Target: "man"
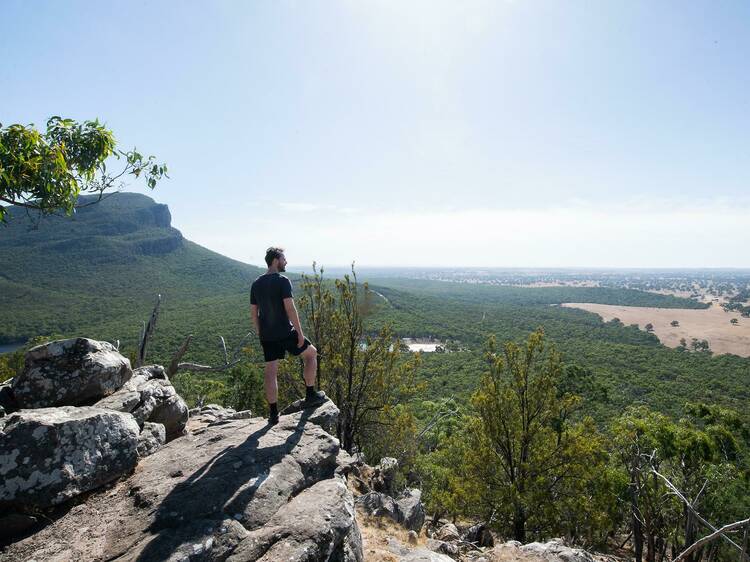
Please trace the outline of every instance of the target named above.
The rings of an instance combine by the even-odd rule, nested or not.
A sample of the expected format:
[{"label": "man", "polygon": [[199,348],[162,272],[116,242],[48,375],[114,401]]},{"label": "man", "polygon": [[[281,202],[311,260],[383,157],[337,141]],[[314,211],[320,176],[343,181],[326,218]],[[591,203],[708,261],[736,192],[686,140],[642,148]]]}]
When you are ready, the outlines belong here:
[{"label": "man", "polygon": [[256,279],[251,286],[251,317],[263,349],[265,364],[264,388],[270,411],[269,424],[273,425],[279,422],[277,405],[278,393],[277,380],[278,362],[288,352],[295,356],[302,356],[304,371],[303,377],[306,385],[305,407],[317,406],[325,400],[325,394],[314,389],[317,366],[317,350],[303,334],[293,297],[291,282],[286,276],[281,275],[287,264],[283,248],[272,247],[267,250],[265,258],[268,268],[267,272]]}]

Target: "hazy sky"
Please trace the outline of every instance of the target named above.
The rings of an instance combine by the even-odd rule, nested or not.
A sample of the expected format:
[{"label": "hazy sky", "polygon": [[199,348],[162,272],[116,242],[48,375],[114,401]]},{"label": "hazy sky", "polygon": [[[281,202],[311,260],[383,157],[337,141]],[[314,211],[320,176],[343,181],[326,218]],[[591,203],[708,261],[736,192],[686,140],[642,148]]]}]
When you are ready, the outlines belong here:
[{"label": "hazy sky", "polygon": [[82,2],[0,1],[0,123],[44,123],[49,115],[103,119],[124,146],[155,154],[168,163],[172,176],[151,195],[171,207],[174,224],[188,238],[232,257],[258,265],[268,244],[286,245],[290,265],[317,261],[322,264],[488,266],[749,267],[750,258],[750,2],[517,0],[484,2],[392,1]]}]

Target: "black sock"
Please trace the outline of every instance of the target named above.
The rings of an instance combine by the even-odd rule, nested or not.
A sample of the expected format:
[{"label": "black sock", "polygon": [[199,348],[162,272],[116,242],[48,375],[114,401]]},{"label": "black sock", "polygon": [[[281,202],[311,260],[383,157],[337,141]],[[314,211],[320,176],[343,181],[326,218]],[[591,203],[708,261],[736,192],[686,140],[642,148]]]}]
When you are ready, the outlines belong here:
[{"label": "black sock", "polygon": [[315,389],[314,385],[312,386],[306,386],[306,398],[310,398],[315,396]]},{"label": "black sock", "polygon": [[270,415],[270,417],[277,417],[278,415],[277,403],[269,403]]}]

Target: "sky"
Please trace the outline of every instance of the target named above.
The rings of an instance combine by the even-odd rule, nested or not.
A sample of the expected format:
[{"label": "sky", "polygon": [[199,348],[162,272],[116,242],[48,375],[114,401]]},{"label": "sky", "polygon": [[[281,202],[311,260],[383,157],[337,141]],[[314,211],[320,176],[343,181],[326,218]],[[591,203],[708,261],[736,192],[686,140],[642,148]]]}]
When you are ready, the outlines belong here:
[{"label": "sky", "polygon": [[81,120],[98,118],[113,130],[122,149],[134,147],[167,163],[171,177],[152,192],[138,183],[127,186],[170,206],[174,225],[189,239],[235,259],[259,265],[268,245],[285,246],[290,268],[315,261],[322,265],[494,267],[750,267],[750,2],[501,0],[464,2],[414,1],[58,2],[0,1],[0,123],[44,124],[52,114]]}]

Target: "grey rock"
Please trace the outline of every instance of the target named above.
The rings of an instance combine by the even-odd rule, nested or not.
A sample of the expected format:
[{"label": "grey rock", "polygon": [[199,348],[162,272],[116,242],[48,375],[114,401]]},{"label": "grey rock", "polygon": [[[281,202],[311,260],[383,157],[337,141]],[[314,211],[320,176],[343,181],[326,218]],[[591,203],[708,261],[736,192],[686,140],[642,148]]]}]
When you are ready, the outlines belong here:
[{"label": "grey rock", "polygon": [[436,539],[428,538],[425,543],[428,548],[433,551],[451,556],[457,556],[459,552],[458,545],[454,543]]},{"label": "grey rock", "polygon": [[383,457],[375,468],[378,481],[373,483],[376,490],[387,494],[393,496],[395,489],[395,479],[398,468],[398,460],[391,457]]},{"label": "grey rock", "polygon": [[143,458],[154,453],[166,443],[166,431],[163,424],[149,422],[145,422],[139,436],[137,448],[138,456]]},{"label": "grey rock", "polygon": [[451,523],[448,523],[439,528],[435,536],[438,540],[445,541],[456,541],[460,540],[460,536],[458,531],[455,525]]},{"label": "grey rock", "polygon": [[361,562],[363,558],[361,537],[354,514],[352,497],[343,479],[335,477],[317,483],[305,490],[279,509],[264,527],[250,532],[248,536],[228,559],[230,562],[253,561],[274,562],[282,560]]},{"label": "grey rock", "polygon": [[112,395],[105,398],[96,403],[97,407],[132,413],[139,425],[143,425],[147,421],[164,425],[168,439],[172,438],[182,433],[189,417],[189,411],[183,399],[178,395],[161,366],[154,365],[136,369],[131,379]]},{"label": "grey rock", "polygon": [[[315,521],[314,528],[331,515],[330,529],[341,529],[346,517],[338,501],[347,491],[325,488],[313,496],[304,494],[306,489],[333,478],[340,447],[337,440],[309,421],[311,410],[281,417],[277,426],[269,426],[264,419],[234,420],[220,426],[210,426],[198,435],[191,433],[173,440],[151,455],[141,460],[136,471],[115,488],[91,495],[86,502],[48,525],[32,536],[10,545],[4,555],[18,560],[172,560],[185,559],[191,551],[190,560],[223,560],[248,539],[244,533],[261,529],[283,509],[290,517],[300,515],[300,520],[284,521],[283,528],[297,529],[294,536],[304,537],[304,521]],[[357,560],[359,533],[352,530],[342,538],[328,538],[335,549],[330,560]],[[323,541],[322,535],[314,535],[309,541]],[[307,512],[316,503],[320,509]],[[271,541],[273,537],[260,533],[266,540]]]},{"label": "grey rock", "polygon": [[372,491],[357,498],[356,505],[366,513],[373,516],[380,517],[386,517],[398,523],[401,521],[401,516],[397,505],[394,499],[387,495],[379,492]]},{"label": "grey rock", "polygon": [[84,338],[74,338],[65,340],[59,340],[32,348],[26,353],[24,371],[13,380],[12,387],[14,397],[20,408],[37,408],[68,405],[83,405],[112,394],[131,378],[132,372],[129,360],[119,354],[111,344]]},{"label": "grey rock", "polygon": [[469,527],[461,539],[466,542],[473,543],[480,547],[494,547],[494,539],[491,532],[487,528],[484,523],[479,523]]},{"label": "grey rock", "polygon": [[303,398],[294,402],[285,408],[279,413],[282,415],[288,415],[298,413],[303,411],[308,412],[309,422],[314,423],[322,427],[327,432],[335,435],[336,431],[336,427],[340,411],[336,405],[329,399],[322,403],[313,407],[306,407]]},{"label": "grey rock", "polygon": [[66,406],[66,407],[22,410],[4,418],[0,433],[0,506],[45,507],[61,503],[84,492],[94,489],[121,476],[132,469],[136,464],[139,429],[132,416],[99,408]]},{"label": "grey rock", "polygon": [[581,549],[571,548],[564,545],[560,539],[554,539],[545,543],[534,542],[519,547],[522,552],[534,554],[549,562],[595,562],[591,554]]},{"label": "grey rock", "polygon": [[421,530],[425,520],[425,510],[421,500],[421,491],[418,489],[405,489],[397,499],[396,502],[400,516],[400,522],[406,528],[418,532]]}]

